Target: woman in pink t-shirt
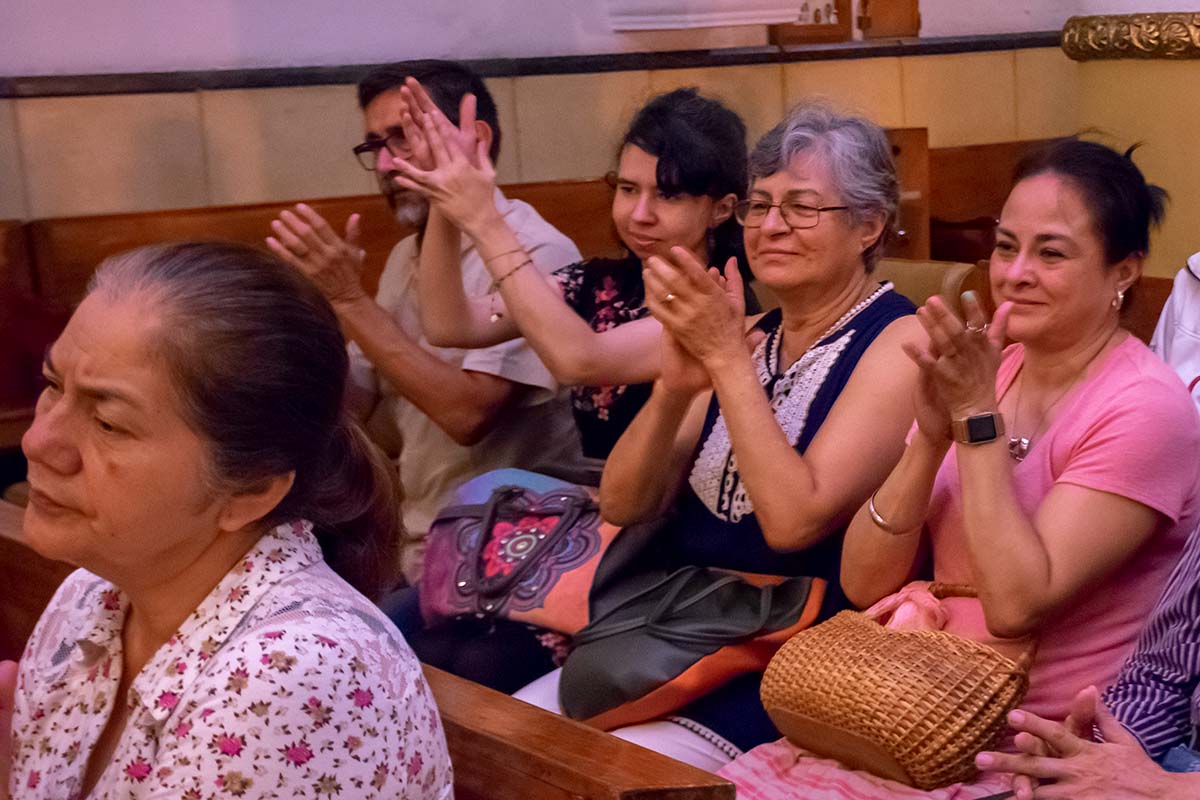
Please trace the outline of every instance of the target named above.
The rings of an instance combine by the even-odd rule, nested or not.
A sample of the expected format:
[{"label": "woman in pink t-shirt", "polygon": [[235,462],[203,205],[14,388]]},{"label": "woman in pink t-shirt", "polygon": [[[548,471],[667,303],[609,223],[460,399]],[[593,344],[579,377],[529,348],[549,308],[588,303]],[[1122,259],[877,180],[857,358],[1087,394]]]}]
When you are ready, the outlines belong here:
[{"label": "woman in pink t-shirt", "polygon": [[[845,542],[841,581],[848,597],[863,608],[898,590],[918,574],[928,547],[936,581],[975,586],[979,599],[946,599],[947,629],[1015,655],[1037,643],[1025,708],[1047,718],[1062,719],[1080,685],[1104,685],[1115,677],[1200,514],[1200,421],[1177,377],[1119,323],[1121,306],[1142,271],[1151,226],[1162,217],[1164,193],[1146,182],[1132,160],[1096,143],[1065,139],[1030,155],[1021,164],[1001,217],[989,275],[997,310],[989,326],[977,298],[966,296],[967,322],[960,321],[937,296],[917,312],[930,342],[908,352],[924,375],[915,399],[917,422],[901,462],[850,525]],[[767,798],[800,792],[805,798],[982,797],[1008,787],[1005,777],[923,793],[812,758],[782,742],[756,750],[724,772],[739,785],[739,797]]]}]

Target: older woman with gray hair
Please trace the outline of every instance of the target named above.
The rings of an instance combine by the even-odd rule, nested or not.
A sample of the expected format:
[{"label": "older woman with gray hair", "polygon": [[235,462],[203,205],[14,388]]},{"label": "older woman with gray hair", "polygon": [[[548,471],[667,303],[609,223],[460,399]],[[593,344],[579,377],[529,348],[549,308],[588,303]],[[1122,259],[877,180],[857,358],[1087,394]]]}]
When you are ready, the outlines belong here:
[{"label": "older woman with gray hair", "polygon": [[419,664],[400,634],[361,592],[376,596],[393,583],[397,519],[392,471],[342,409],[348,358],[334,312],[315,286],[272,255],[239,245],[180,242],[136,250],[104,262],[65,330],[44,356],[45,386],[21,446],[29,461],[30,501],[23,520],[24,539],[42,556],[76,565],[42,615],[21,658],[15,686],[12,665],[0,663],[0,797],[24,800],[264,797],[444,800],[453,796],[451,767],[438,711]]},{"label": "older woman with gray hair", "polygon": [[[837,588],[842,535],[846,523],[899,460],[913,416],[911,404],[894,400],[912,395],[918,369],[902,353],[902,344],[923,340],[912,303],[870,276],[896,216],[898,185],[888,142],[876,124],[815,104],[801,104],[759,142],[751,155],[749,198],[736,206],[753,275],[776,295],[781,305],[755,322],[762,338],[751,353],[745,345],[741,282],[732,262],[720,277],[680,247],[667,258],[650,257],[645,273],[648,306],[663,326],[661,371],[648,401],[612,451],[601,482],[601,512],[608,521],[627,525],[676,510],[651,547],[656,566],[669,569],[692,565],[778,576],[815,576],[828,582],[820,619],[845,605]],[[758,699],[759,672],[735,679],[664,719],[616,730],[615,734],[705,769],[716,770],[743,751],[779,737]],[[551,673],[516,696],[553,709],[557,673]]]}]

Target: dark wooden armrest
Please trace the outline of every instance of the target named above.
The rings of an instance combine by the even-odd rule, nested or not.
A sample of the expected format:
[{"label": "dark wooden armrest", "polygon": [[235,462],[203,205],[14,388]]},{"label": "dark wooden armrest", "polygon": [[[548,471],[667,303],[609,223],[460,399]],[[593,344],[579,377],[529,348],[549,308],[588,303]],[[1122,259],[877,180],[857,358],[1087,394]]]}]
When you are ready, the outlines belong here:
[{"label": "dark wooden armrest", "polygon": [[455,774],[455,787],[457,800],[569,800],[734,800],[734,785],[712,774],[426,665],[424,671],[435,695],[443,721]]},{"label": "dark wooden armrest", "polygon": [[74,569],[70,565],[45,559],[26,546],[22,533],[24,508],[0,499],[0,562],[4,567],[0,588],[0,659],[15,659],[19,657],[25,642],[45,607],[62,581]]},{"label": "dark wooden armrest", "polygon": [[21,438],[32,423],[35,409],[31,408],[0,408],[0,450],[16,448],[20,446]]}]

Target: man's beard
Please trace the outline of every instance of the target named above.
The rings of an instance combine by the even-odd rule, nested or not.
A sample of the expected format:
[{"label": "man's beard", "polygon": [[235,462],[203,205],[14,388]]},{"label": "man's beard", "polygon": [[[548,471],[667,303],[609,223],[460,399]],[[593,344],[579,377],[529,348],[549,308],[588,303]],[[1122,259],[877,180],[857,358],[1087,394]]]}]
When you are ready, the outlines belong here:
[{"label": "man's beard", "polygon": [[423,228],[428,218],[429,206],[427,199],[417,192],[396,186],[393,180],[396,173],[389,173],[380,179],[380,188],[396,221],[402,226],[409,227]]}]

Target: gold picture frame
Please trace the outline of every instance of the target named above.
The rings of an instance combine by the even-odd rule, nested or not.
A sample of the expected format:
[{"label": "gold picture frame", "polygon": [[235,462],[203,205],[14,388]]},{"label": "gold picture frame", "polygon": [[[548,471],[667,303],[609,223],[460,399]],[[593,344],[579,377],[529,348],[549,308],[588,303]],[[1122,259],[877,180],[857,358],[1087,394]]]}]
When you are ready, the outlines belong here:
[{"label": "gold picture frame", "polygon": [[1077,61],[1130,58],[1145,59],[1200,59],[1200,12],[1171,12],[1116,15],[1081,16],[1069,18],[1062,29],[1061,47],[1068,57]]}]

